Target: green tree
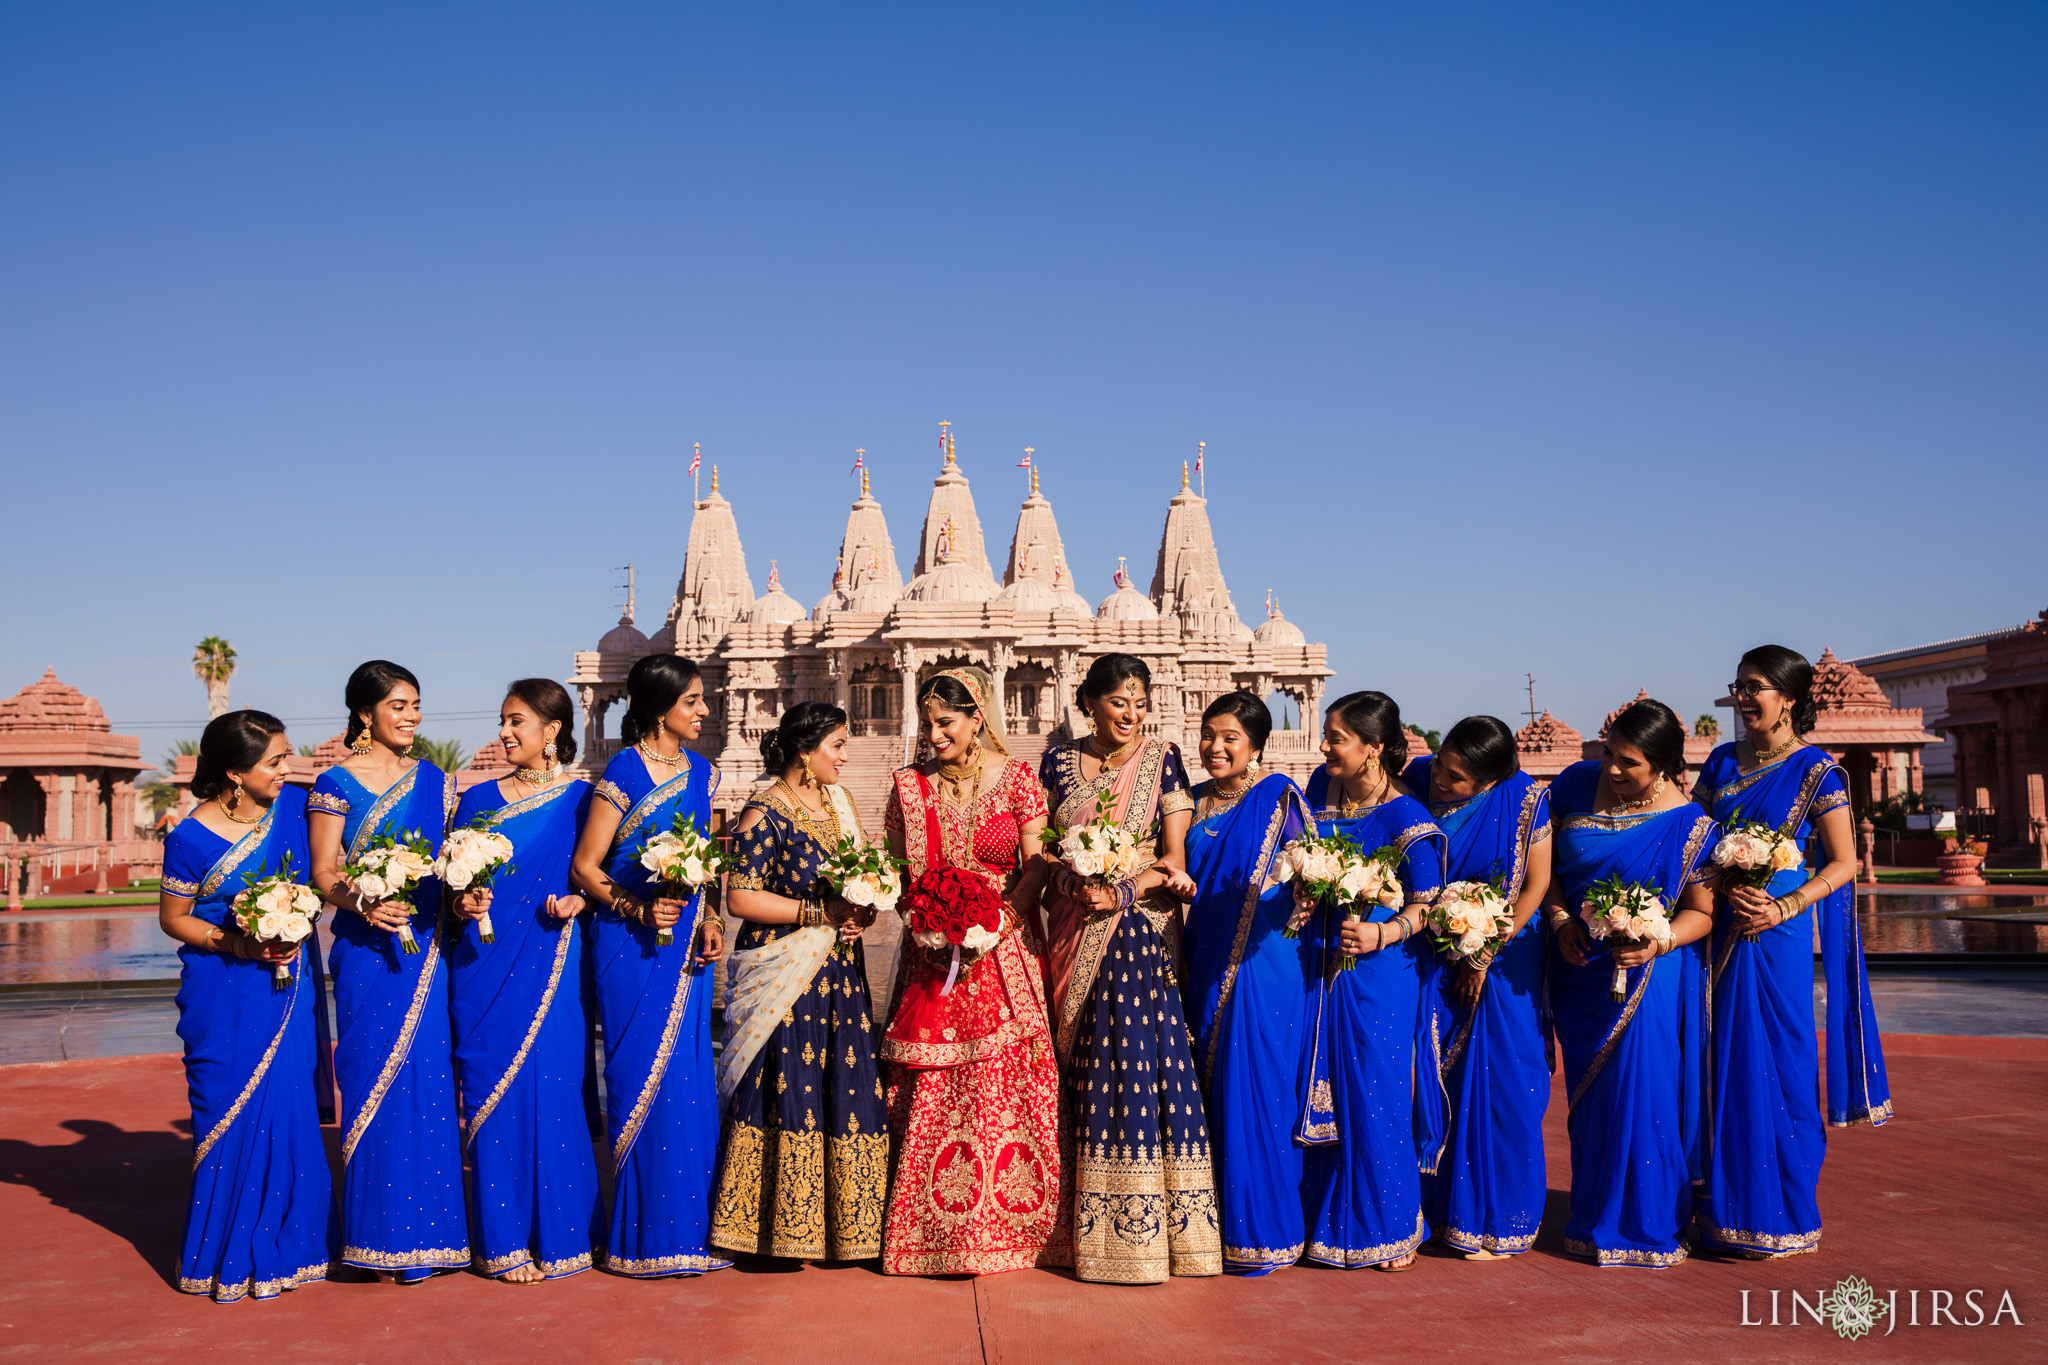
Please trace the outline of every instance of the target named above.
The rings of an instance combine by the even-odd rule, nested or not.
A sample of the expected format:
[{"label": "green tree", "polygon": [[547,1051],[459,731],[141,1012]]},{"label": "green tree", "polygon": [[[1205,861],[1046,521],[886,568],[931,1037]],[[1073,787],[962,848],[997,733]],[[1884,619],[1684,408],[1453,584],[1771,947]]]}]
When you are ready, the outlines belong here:
[{"label": "green tree", "polygon": [[1717,740],[1720,733],[1720,724],[1717,718],[1710,713],[1703,713],[1696,719],[1693,730],[1694,736]]},{"label": "green tree", "polygon": [[303,743],[296,747],[299,756],[311,758],[316,754],[319,745],[312,743]]},{"label": "green tree", "polygon": [[180,793],[172,781],[180,756],[196,756],[199,750],[199,742],[193,739],[182,739],[174,742],[161,762],[158,774],[140,789],[154,815],[159,817],[176,806],[180,798]]},{"label": "green tree", "polygon": [[469,756],[457,740],[434,740],[417,735],[408,755],[412,758],[432,762],[445,773],[455,773],[465,766]]},{"label": "green tree", "polygon": [[193,673],[206,685],[210,719],[224,715],[229,708],[229,681],[235,669],[236,652],[223,637],[207,636],[199,642],[192,657]]},{"label": "green tree", "polygon": [[1442,732],[1437,729],[1419,730],[1431,754],[1437,752],[1441,742]]}]

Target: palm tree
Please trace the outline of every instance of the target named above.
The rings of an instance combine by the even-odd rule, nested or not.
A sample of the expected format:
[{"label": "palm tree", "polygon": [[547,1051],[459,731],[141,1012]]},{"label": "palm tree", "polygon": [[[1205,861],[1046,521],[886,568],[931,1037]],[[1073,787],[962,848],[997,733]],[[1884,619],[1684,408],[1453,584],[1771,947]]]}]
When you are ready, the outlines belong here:
[{"label": "palm tree", "polygon": [[235,669],[236,652],[225,639],[217,636],[207,636],[197,644],[192,660],[194,674],[206,685],[210,718],[218,718],[229,710],[229,681]]},{"label": "palm tree", "polygon": [[192,739],[182,739],[175,742],[162,761],[159,774],[140,789],[153,813],[159,817],[177,805],[179,793],[172,781],[180,756],[197,755],[200,743]]},{"label": "palm tree", "polygon": [[457,740],[433,740],[417,735],[408,756],[413,758],[432,762],[445,773],[457,773],[467,762],[469,756]]},{"label": "palm tree", "polygon": [[1720,732],[1720,725],[1718,719],[1710,713],[1703,713],[1696,720],[1694,726],[1694,736],[1717,740]]}]

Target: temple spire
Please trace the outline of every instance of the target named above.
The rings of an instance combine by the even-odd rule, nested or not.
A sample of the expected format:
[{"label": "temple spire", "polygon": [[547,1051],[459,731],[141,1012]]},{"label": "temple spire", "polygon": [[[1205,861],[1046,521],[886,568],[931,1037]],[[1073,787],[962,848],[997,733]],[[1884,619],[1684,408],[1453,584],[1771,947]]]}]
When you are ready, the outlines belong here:
[{"label": "temple spire", "polygon": [[1241,625],[1222,574],[1204,499],[1189,487],[1189,471],[1184,461],[1182,487],[1170,502],[1149,596],[1163,617],[1177,617],[1185,635],[1230,639],[1238,635]]}]

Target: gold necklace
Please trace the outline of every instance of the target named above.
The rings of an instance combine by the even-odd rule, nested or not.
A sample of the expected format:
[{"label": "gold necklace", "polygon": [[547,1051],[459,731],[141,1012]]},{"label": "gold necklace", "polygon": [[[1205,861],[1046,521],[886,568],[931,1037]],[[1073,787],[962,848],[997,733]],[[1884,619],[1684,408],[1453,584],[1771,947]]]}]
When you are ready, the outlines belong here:
[{"label": "gold necklace", "polygon": [[1387,777],[1379,787],[1369,794],[1354,802],[1344,797],[1340,785],[1339,792],[1339,808],[1340,816],[1348,816],[1356,812],[1374,807],[1384,802],[1391,789],[1392,781],[1391,777]]},{"label": "gold necklace", "polygon": [[1209,793],[1201,802],[1200,820],[1206,820],[1236,804],[1256,784],[1248,773],[1236,789],[1225,792],[1219,781],[1212,780]]},{"label": "gold necklace", "polygon": [[1144,741],[1142,733],[1120,746],[1113,748],[1106,748],[1098,736],[1091,733],[1084,741],[1084,749],[1097,759],[1105,770],[1118,766],[1123,759],[1137,748]]},{"label": "gold necklace", "polygon": [[968,804],[978,795],[980,779],[986,763],[986,753],[977,746],[971,766],[956,770],[949,770],[948,766],[942,763],[938,764],[937,775],[945,791],[955,805]]},{"label": "gold necklace", "polygon": [[788,793],[791,803],[800,810],[816,818],[822,818],[827,812],[828,807],[821,798],[821,805],[814,809],[803,800],[785,778],[778,776],[775,783]]},{"label": "gold necklace", "polygon": [[1781,745],[1767,751],[1759,752],[1757,747],[1755,734],[1749,735],[1749,747],[1755,768],[1760,768],[1774,761],[1788,753],[1800,742],[1796,733]]},{"label": "gold necklace", "polygon": [[538,791],[552,785],[560,776],[564,766],[559,763],[545,769],[518,768],[515,775],[520,782]]},{"label": "gold necklace", "polygon": [[242,825],[253,825],[259,823],[263,818],[261,814],[246,818],[238,816],[224,798],[216,798],[216,803],[224,816],[232,822]]},{"label": "gold necklace", "polygon": [[672,768],[678,768],[684,765],[687,760],[685,751],[679,747],[676,757],[669,758],[652,749],[646,740],[642,740],[635,746],[645,759],[665,765]]},{"label": "gold necklace", "polygon": [[1627,814],[1646,809],[1660,799],[1665,787],[1665,778],[1659,774],[1651,792],[1647,797],[1632,801],[1623,801],[1617,798],[1615,803],[1605,814],[1610,816]]}]

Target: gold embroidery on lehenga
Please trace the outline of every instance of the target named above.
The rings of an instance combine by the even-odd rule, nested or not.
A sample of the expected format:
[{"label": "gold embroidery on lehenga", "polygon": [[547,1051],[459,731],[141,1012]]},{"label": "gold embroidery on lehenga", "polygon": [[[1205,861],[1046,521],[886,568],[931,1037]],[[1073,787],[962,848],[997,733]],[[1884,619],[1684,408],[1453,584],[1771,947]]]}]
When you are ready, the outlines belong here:
[{"label": "gold embroidery on lehenga", "polygon": [[343,1246],[340,1259],[351,1265],[375,1269],[450,1269],[463,1268],[472,1264],[473,1258],[469,1247],[434,1248],[403,1252],[385,1252],[364,1248]]},{"label": "gold embroidery on lehenga", "polygon": [[1704,1238],[1725,1248],[1768,1252],[1777,1257],[1817,1252],[1822,1230],[1778,1235],[1745,1230],[1722,1228],[1702,1214],[1696,1216],[1695,1227]]},{"label": "gold embroidery on lehenga", "polygon": [[1462,1252],[1485,1251],[1501,1254],[1517,1254],[1528,1250],[1533,1246],[1537,1234],[1532,1232],[1525,1235],[1507,1236],[1491,1234],[1474,1234],[1449,1226],[1442,1233],[1445,1243]]},{"label": "gold embroidery on lehenga", "polygon": [[708,1242],[725,1249],[794,1259],[859,1260],[880,1255],[884,1222],[887,1139],[882,1133],[829,1136],[818,1130],[762,1129],[751,1122],[735,1121],[728,1125],[726,1153],[715,1198]]},{"label": "gold embroidery on lehenga", "polygon": [[1564,1247],[1570,1254],[1595,1261],[1602,1266],[1639,1266],[1663,1268],[1677,1265],[1685,1261],[1689,1255],[1682,1242],[1674,1252],[1664,1253],[1633,1250],[1607,1250],[1577,1239],[1565,1238]]}]

